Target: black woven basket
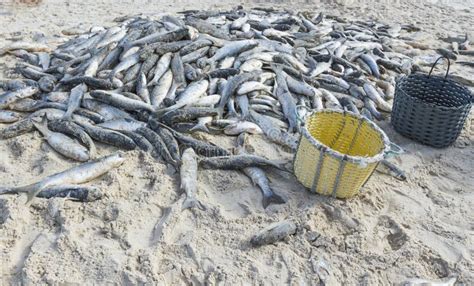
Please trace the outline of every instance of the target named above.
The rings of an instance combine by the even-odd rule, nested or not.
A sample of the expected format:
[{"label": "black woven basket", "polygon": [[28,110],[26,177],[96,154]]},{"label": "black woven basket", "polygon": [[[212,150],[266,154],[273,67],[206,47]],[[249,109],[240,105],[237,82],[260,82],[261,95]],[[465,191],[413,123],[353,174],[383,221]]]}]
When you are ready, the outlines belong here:
[{"label": "black woven basket", "polygon": [[445,77],[430,75],[438,62],[442,57],[436,61],[428,75],[424,74],[414,74],[401,78],[397,83],[391,119],[392,124],[397,132],[407,137],[427,145],[439,148],[446,147],[452,144],[458,137],[462,129],[471,107],[473,98],[469,90],[465,87],[451,80],[447,79],[450,67],[450,63],[448,58],[448,68]]}]

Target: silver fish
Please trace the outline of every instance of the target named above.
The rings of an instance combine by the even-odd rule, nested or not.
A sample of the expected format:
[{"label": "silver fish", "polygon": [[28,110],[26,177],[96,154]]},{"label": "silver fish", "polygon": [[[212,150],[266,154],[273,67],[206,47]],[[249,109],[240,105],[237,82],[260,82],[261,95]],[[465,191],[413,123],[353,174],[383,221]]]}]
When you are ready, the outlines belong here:
[{"label": "silver fish", "polygon": [[73,88],[71,91],[68,102],[68,106],[63,118],[68,120],[71,119],[72,115],[75,111],[79,107],[82,100],[82,98],[84,94],[87,90],[87,86],[84,84],[80,84]]},{"label": "silver fish", "polygon": [[202,97],[196,101],[185,106],[190,107],[211,107],[217,104],[219,101],[221,97],[219,94],[212,94]]},{"label": "silver fish", "polygon": [[143,122],[130,119],[123,118],[121,119],[117,119],[104,122],[97,125],[98,126],[104,128],[106,128],[118,131],[135,131],[139,128],[146,127],[146,123]]},{"label": "silver fish", "polygon": [[274,162],[259,156],[253,155],[242,154],[240,155],[226,156],[216,157],[202,158],[199,163],[203,168],[208,169],[217,169],[234,170],[238,170],[249,167],[273,167],[281,170],[285,170],[285,167],[281,164]]},{"label": "silver fish", "polygon": [[22,115],[17,112],[14,111],[0,110],[0,123],[12,123],[17,121],[21,119]]},{"label": "silver fish", "polygon": [[188,148],[183,152],[181,160],[182,164],[180,170],[180,181],[181,179],[180,188],[186,193],[186,198],[183,203],[182,208],[183,209],[193,208],[197,207],[204,210],[204,207],[200,201],[196,198],[197,188],[197,179],[198,167],[197,156],[192,148]]},{"label": "silver fish", "polygon": [[201,117],[197,119],[198,123],[193,127],[189,130],[190,132],[201,131],[209,133],[208,125],[210,125],[213,119],[213,117],[211,116],[204,116],[206,117]]},{"label": "silver fish", "polygon": [[289,91],[284,75],[282,71],[278,69],[274,72],[276,73],[277,84],[275,90],[276,95],[282,107],[284,113],[289,123],[289,131],[291,132],[296,130],[299,128],[297,120],[296,104],[294,100]]},{"label": "silver fish", "polygon": [[249,81],[240,85],[240,86],[237,90],[237,94],[241,95],[251,93],[249,92],[258,91],[264,91],[270,94],[272,93],[272,87],[266,85],[260,82],[256,81]]},{"label": "silver fish", "polygon": [[254,111],[250,111],[251,120],[256,123],[262,130],[266,136],[268,138],[272,141],[279,144],[287,147],[292,150],[296,150],[297,146],[297,139],[287,133],[282,132],[279,126],[275,126],[275,124],[267,117],[265,117]]},{"label": "silver fish", "polygon": [[124,118],[132,118],[128,113],[120,109],[92,99],[83,99],[81,103],[82,106],[103,116],[105,120],[110,120]]},{"label": "silver fish", "polygon": [[226,44],[216,52],[216,54],[207,60],[206,59],[206,63],[214,63],[227,57],[235,56],[236,55],[244,51],[249,50],[257,46],[258,44],[259,43],[254,40],[244,40],[240,41],[236,41],[230,42]]},{"label": "silver fish", "polygon": [[250,239],[250,243],[254,246],[261,246],[274,243],[280,240],[282,240],[288,236],[296,233],[297,227],[293,221],[286,220],[272,224],[265,228],[261,230]]},{"label": "silver fish", "polygon": [[363,87],[364,90],[367,95],[370,99],[376,103],[377,107],[384,111],[391,112],[392,110],[392,106],[382,98],[378,92],[373,85],[369,83],[365,83]]},{"label": "silver fish", "polygon": [[118,42],[126,36],[127,32],[126,30],[119,27],[117,27],[118,29],[118,31],[110,36],[111,37],[107,37],[99,42],[96,47],[98,49],[106,46],[112,43]]},{"label": "silver fish", "polygon": [[154,75],[152,79],[148,84],[150,86],[154,85],[159,82],[158,81],[168,70],[169,69],[172,57],[172,53],[166,53],[159,59],[153,72]]},{"label": "silver fish", "polygon": [[181,57],[177,52],[172,58],[170,65],[171,65],[171,69],[173,73],[173,79],[177,87],[179,88],[186,85],[186,81],[185,79],[183,62]]},{"label": "silver fish", "polygon": [[238,135],[243,133],[256,134],[263,134],[263,132],[260,127],[256,124],[251,122],[245,121],[240,121],[230,124],[224,129],[224,133],[228,135]]},{"label": "silver fish", "polygon": [[235,57],[226,57],[220,61],[217,68],[222,69],[232,68],[235,60]]},{"label": "silver fish", "polygon": [[146,76],[143,72],[139,74],[139,75],[137,83],[137,93],[140,98],[146,103],[149,104],[151,104],[149,91],[147,87],[147,80]]},{"label": "silver fish", "polygon": [[16,42],[9,43],[1,48],[0,49],[0,56],[2,56],[7,53],[11,51],[18,50],[24,50],[30,52],[48,52],[52,50],[47,46],[47,45],[35,42],[16,41]]},{"label": "silver fish", "polygon": [[138,54],[134,54],[122,60],[112,71],[109,76],[111,78],[115,76],[118,73],[122,71],[126,70],[136,64],[140,61],[140,57]]},{"label": "silver fish", "polygon": [[168,111],[174,110],[182,107],[194,102],[198,99],[204,95],[207,90],[209,85],[209,81],[205,80],[201,80],[196,82],[192,82],[182,93],[179,98],[174,105],[168,107],[161,110],[159,111],[163,114]]},{"label": "silver fish", "polygon": [[[253,184],[259,187],[262,192],[263,197],[262,202],[263,207],[266,208],[271,204],[284,204],[285,200],[279,195],[275,193],[269,185],[269,181],[265,173],[261,168],[254,167],[243,168],[243,172],[252,180]],[[237,150],[237,154],[245,154],[245,134],[243,134],[238,137],[237,142],[238,147]]]},{"label": "silver fish", "polygon": [[314,88],[315,90],[315,88],[306,83],[302,81],[297,80],[290,76],[286,74],[285,75],[286,80],[289,90],[289,91],[309,97],[313,97],[315,93]]},{"label": "silver fish", "polygon": [[39,192],[37,195],[38,198],[43,198],[47,199],[52,198],[64,198],[70,200],[81,202],[92,202],[98,200],[102,198],[103,194],[99,188],[91,186],[77,185],[61,185],[47,188]]},{"label": "silver fish", "polygon": [[78,125],[72,121],[64,120],[53,120],[48,122],[48,127],[51,131],[60,133],[74,137],[78,140],[89,149],[89,158],[95,158],[96,154],[96,149],[95,144],[91,137]]},{"label": "silver fish", "polygon": [[167,70],[161,77],[156,85],[154,86],[150,95],[150,99],[152,106],[157,107],[159,107],[163,101],[171,87],[173,82],[173,75],[171,71],[172,70]]},{"label": "silver fish", "polygon": [[263,63],[261,60],[257,59],[250,59],[246,61],[238,68],[243,72],[249,72],[261,69],[263,67]]},{"label": "silver fish", "polygon": [[152,112],[156,109],[150,104],[140,101],[132,99],[118,93],[102,90],[95,90],[90,93],[92,97],[105,103],[110,104],[119,108],[122,108],[126,110],[144,110]]},{"label": "silver fish", "polygon": [[0,95],[0,109],[3,109],[7,107],[11,104],[21,99],[27,98],[32,96],[38,92],[38,88],[34,87],[24,87],[24,88],[14,91],[10,91]]},{"label": "silver fish", "polygon": [[88,182],[96,178],[121,165],[125,160],[123,153],[119,152],[114,154],[100,158],[94,161],[88,162],[71,168],[62,172],[46,177],[35,183],[23,187],[7,188],[9,192],[13,191],[19,193],[27,193],[27,204],[41,191],[47,188],[68,184],[80,184]]},{"label": "silver fish", "polygon": [[37,130],[39,130],[44,137],[44,138],[52,148],[58,152],[66,157],[77,161],[84,162],[89,160],[90,156],[88,150],[83,146],[79,144],[74,140],[64,134],[50,131],[47,126],[46,118],[43,117],[42,122],[38,122],[32,121]]}]

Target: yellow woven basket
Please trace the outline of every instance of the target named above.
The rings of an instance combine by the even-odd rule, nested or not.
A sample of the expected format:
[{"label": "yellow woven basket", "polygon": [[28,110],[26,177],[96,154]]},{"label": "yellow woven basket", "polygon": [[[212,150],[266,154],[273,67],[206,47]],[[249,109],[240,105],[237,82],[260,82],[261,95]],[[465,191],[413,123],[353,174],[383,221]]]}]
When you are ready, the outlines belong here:
[{"label": "yellow woven basket", "polygon": [[340,198],[348,198],[354,196],[367,181],[379,163],[390,150],[390,141],[383,131],[376,125],[364,117],[349,112],[334,110],[325,110],[315,112],[308,117],[302,130],[302,134],[294,161],[294,171],[297,178],[304,186],[319,194],[330,195]]}]

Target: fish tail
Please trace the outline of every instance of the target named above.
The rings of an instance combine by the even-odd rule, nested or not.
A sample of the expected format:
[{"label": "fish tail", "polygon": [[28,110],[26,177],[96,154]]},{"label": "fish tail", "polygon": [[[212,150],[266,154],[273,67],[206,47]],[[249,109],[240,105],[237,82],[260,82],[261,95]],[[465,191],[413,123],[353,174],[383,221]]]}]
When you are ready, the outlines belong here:
[{"label": "fish tail", "polygon": [[210,132],[208,128],[205,124],[196,124],[196,125],[188,130],[191,132],[202,131],[207,133],[211,133]]},{"label": "fish tail", "polygon": [[91,159],[92,159],[96,158],[97,154],[97,153],[96,149],[95,144],[92,140],[92,138],[89,143],[90,143],[88,147],[89,151],[89,155]]},{"label": "fish tail", "polygon": [[288,167],[287,169],[287,163],[282,161],[283,160],[274,160],[269,162],[271,166],[279,170],[289,172],[290,172]]},{"label": "fish tail", "polygon": [[44,188],[42,188],[40,183],[36,183],[25,186],[10,188],[6,188],[0,187],[0,195],[9,194],[14,194],[27,193],[27,200],[26,204],[27,204]]},{"label": "fish tail", "polygon": [[223,118],[224,110],[224,106],[219,105],[217,109],[217,113],[219,114],[217,114],[218,118]]},{"label": "fish tail", "polygon": [[41,187],[40,183],[36,183],[30,185],[18,188],[16,190],[18,193],[23,192],[27,193],[27,200],[25,204],[28,205],[31,203],[31,202],[36,196],[43,188]]},{"label": "fish tail", "polygon": [[243,133],[242,133],[238,136],[236,141],[236,145],[240,147],[245,147],[247,137],[245,132]]},{"label": "fish tail", "polygon": [[262,200],[262,204],[265,210],[269,205],[274,204],[285,204],[286,202],[281,196],[273,192],[272,191],[270,195],[264,195],[263,199]]},{"label": "fish tail", "polygon": [[43,114],[40,121],[38,122],[34,120],[32,122],[35,127],[36,128],[44,135],[48,133],[49,131],[49,129],[47,127],[47,123],[46,114]]},{"label": "fish tail", "polygon": [[224,117],[227,118],[236,118],[240,117],[239,114],[238,114],[234,111],[229,110],[228,114]]},{"label": "fish tail", "polygon": [[183,202],[182,206],[182,210],[189,209],[191,209],[197,207],[202,210],[206,210],[205,209],[201,202],[195,198],[193,197],[186,197],[186,198]]}]

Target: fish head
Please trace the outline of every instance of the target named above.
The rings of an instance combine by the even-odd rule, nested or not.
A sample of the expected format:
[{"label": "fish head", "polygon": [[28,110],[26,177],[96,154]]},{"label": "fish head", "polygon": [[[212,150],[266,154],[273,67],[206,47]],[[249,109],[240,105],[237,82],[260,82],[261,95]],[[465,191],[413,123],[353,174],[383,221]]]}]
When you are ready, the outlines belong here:
[{"label": "fish head", "polygon": [[106,160],[110,162],[112,165],[116,167],[120,165],[125,161],[126,157],[125,152],[121,151],[119,151],[115,153],[109,156],[108,156]]},{"label": "fish head", "polygon": [[201,58],[199,59],[198,59],[196,63],[199,68],[203,69],[208,65],[211,63],[209,62],[208,58]]}]

